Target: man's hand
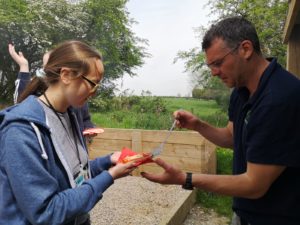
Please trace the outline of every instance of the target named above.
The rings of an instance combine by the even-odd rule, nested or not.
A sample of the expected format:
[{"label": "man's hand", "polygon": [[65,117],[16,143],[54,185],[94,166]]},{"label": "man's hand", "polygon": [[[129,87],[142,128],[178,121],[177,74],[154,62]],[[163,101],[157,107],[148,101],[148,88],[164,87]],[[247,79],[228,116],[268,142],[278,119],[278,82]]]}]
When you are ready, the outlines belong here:
[{"label": "man's hand", "polygon": [[186,129],[198,131],[197,127],[201,124],[201,123],[200,119],[196,117],[196,116],[191,113],[187,111],[181,110],[177,110],[179,111],[175,111],[173,115],[174,117],[177,121],[177,126],[182,128],[186,128]]},{"label": "man's hand", "polygon": [[161,167],[165,170],[163,173],[159,174],[151,174],[144,172],[141,173],[142,176],[147,179],[153,182],[164,184],[176,184],[181,185],[185,183],[186,175],[185,173],[162,160],[162,159],[159,158],[155,160],[154,161],[157,165]]},{"label": "man's hand", "polygon": [[20,68],[20,72],[24,72],[28,73],[29,71],[29,66],[28,61],[24,56],[22,53],[22,52],[17,53],[15,50],[15,49],[14,45],[10,44],[9,43],[8,48],[9,52],[14,61],[18,64]]}]

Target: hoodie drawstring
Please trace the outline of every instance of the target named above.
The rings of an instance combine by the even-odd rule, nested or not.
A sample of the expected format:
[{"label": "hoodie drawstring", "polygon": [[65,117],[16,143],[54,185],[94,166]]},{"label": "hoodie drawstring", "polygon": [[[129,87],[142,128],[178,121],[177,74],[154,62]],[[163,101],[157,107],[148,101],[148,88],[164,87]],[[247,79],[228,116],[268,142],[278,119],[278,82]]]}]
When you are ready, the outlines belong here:
[{"label": "hoodie drawstring", "polygon": [[37,126],[32,122],[30,122],[30,124],[33,128],[37,136],[40,146],[42,150],[42,152],[41,157],[46,160],[48,160],[48,156],[45,150],[44,145],[42,141],[41,133],[40,132]]}]

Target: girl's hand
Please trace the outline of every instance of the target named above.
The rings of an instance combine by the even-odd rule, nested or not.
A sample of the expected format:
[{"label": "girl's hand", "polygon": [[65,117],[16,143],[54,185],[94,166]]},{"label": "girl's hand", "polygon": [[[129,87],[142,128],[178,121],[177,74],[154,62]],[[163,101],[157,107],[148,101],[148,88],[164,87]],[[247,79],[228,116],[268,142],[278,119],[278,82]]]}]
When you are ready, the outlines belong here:
[{"label": "girl's hand", "polygon": [[113,165],[117,164],[117,162],[121,154],[121,152],[120,151],[116,151],[118,152],[113,152],[115,153],[111,154],[111,162]]},{"label": "girl's hand", "polygon": [[119,163],[109,169],[108,171],[113,178],[114,180],[128,175],[137,167],[134,166],[135,162],[128,162],[130,163],[122,164],[124,163]]}]

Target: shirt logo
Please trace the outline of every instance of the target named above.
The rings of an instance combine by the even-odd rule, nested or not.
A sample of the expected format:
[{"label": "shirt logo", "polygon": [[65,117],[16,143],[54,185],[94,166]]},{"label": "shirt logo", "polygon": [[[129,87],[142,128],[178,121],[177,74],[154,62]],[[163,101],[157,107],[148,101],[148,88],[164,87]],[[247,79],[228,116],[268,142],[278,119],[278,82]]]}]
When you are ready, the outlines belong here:
[{"label": "shirt logo", "polygon": [[249,110],[246,115],[244,121],[245,125],[247,125],[249,121],[251,113],[251,110]]}]

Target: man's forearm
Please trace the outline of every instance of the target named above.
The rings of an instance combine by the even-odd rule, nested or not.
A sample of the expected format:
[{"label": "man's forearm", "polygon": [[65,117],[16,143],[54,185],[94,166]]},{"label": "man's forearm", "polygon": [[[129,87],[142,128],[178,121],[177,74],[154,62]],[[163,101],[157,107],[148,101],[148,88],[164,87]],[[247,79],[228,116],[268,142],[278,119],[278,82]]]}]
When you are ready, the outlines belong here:
[{"label": "man's forearm", "polygon": [[217,128],[205,122],[201,121],[200,120],[195,128],[195,131],[199,132],[201,135],[211,142],[218,146],[226,148],[233,148],[233,137],[232,133],[228,127],[228,126],[224,128]]},{"label": "man's forearm", "polygon": [[238,175],[217,175],[197,174],[193,174],[193,186],[206,191],[217,193],[222,195],[255,199],[261,197],[261,191],[255,188],[251,183],[251,179],[250,180],[246,173]]},{"label": "man's forearm", "polygon": [[276,165],[258,164],[247,162],[247,171],[241,174],[235,175],[213,175],[197,174],[193,174],[192,180],[194,186],[205,190],[217,193],[224,195],[247,198],[252,199],[256,199],[261,197],[265,195],[274,181],[275,181],[286,168],[287,167]]}]

